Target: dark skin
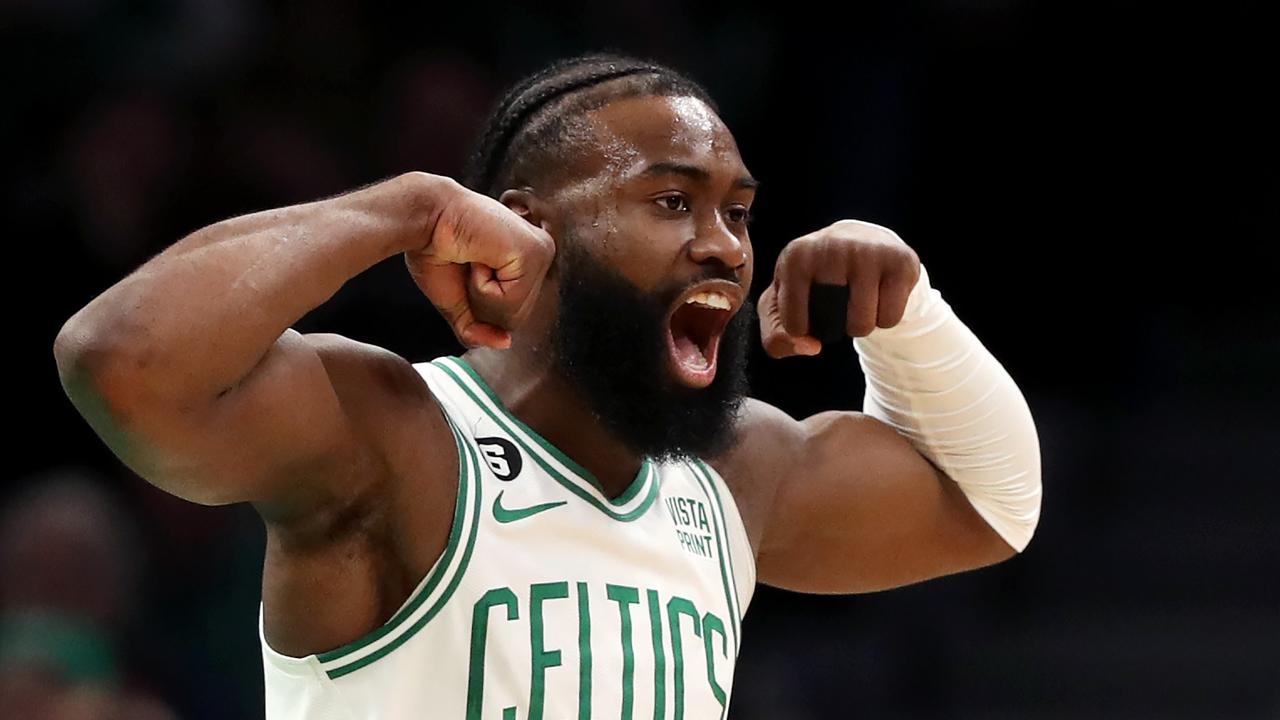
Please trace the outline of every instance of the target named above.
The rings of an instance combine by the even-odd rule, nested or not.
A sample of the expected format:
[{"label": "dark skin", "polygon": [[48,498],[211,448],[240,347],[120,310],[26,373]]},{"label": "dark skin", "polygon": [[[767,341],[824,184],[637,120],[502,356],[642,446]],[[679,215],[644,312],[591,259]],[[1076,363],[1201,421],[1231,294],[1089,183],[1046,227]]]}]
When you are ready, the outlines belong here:
[{"label": "dark skin", "polygon": [[[582,398],[550,370],[547,340],[556,309],[555,240],[568,229],[642,290],[676,278],[696,279],[706,262],[737,269],[737,287],[722,287],[737,312],[750,286],[754,263],[745,217],[756,193],[730,132],[708,107],[693,98],[644,97],[619,100],[587,115],[599,142],[583,150],[564,181],[546,189],[512,188],[493,201],[447,179],[415,172],[338,198],[225,220],[186,237],[102,294],[68,321],[54,346],[63,385],[76,407],[114,452],[142,477],[173,494],[204,504],[251,502],[268,526],[263,591],[266,635],[273,648],[294,657],[331,649],[375,630],[400,606],[446,545],[457,487],[458,463],[450,431],[429,389],[405,358],[331,333],[302,335],[288,328],[352,277],[383,258],[402,252],[413,277],[469,350],[465,356],[515,414],[598,477],[611,497],[622,493],[642,461],[592,421]],[[759,582],[805,592],[850,593],[888,588],[992,564],[1015,553],[976,513],[956,486],[894,429],[858,412],[826,412],[798,421],[762,401],[747,399],[735,447],[711,463],[729,483],[755,552]],[[821,346],[807,334],[805,300],[809,282],[852,282],[848,332],[856,337],[898,323],[918,273],[918,258],[895,234],[877,226],[844,220],[789,243],[758,306],[763,342],[771,357],[816,353]],[[677,162],[696,171],[645,173],[658,162]]]}]

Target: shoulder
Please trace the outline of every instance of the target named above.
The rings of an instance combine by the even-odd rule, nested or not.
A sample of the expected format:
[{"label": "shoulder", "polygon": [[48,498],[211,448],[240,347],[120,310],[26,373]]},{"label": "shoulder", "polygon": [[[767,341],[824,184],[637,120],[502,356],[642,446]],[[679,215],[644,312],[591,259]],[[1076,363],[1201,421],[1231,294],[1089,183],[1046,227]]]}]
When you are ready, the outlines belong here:
[{"label": "shoulder", "polygon": [[855,411],[824,411],[798,421],[774,405],[748,397],[740,415],[735,443],[727,452],[708,461],[724,479],[739,507],[753,547],[757,548],[778,507],[781,489],[798,479],[820,477],[825,469],[844,466],[850,453],[862,448],[884,447],[888,444],[905,442],[894,429],[874,418]]},{"label": "shoulder", "polygon": [[447,441],[446,448],[453,446],[444,411],[423,374],[414,363],[390,350],[333,333],[312,333],[304,336],[318,354],[346,413],[360,435],[381,453],[394,455],[402,444],[419,445],[424,438]]},{"label": "shoulder", "polygon": [[[311,333],[300,336],[318,355],[354,435],[364,449],[360,461],[350,469],[346,507],[336,508],[334,514],[346,518],[386,512],[385,501],[424,483],[437,489],[431,493],[443,503],[452,487],[457,466],[454,441],[442,408],[418,368],[407,359],[390,350],[333,333]],[[335,533],[324,518],[317,517],[307,527],[323,526],[326,537]]]},{"label": "shoulder", "polygon": [[803,440],[804,426],[779,408],[755,398],[747,398],[739,416],[734,444],[729,450],[712,461],[717,470],[731,475],[740,480],[746,480],[762,473],[786,465],[798,451]]},{"label": "shoulder", "polygon": [[[345,395],[344,391],[361,390],[360,394],[344,399],[355,402],[362,400],[376,401],[399,400],[410,402],[429,398],[431,393],[422,377],[410,361],[396,353],[379,346],[359,341],[334,333],[311,333],[302,336],[316,351],[340,397]],[[372,398],[365,394],[372,393]]]},{"label": "shoulder", "polygon": [[767,514],[778,487],[804,451],[805,426],[777,407],[755,398],[747,398],[739,417],[735,441],[732,447],[720,456],[708,459],[708,463],[719,473],[729,488],[739,509],[753,547],[757,547],[767,519]]}]

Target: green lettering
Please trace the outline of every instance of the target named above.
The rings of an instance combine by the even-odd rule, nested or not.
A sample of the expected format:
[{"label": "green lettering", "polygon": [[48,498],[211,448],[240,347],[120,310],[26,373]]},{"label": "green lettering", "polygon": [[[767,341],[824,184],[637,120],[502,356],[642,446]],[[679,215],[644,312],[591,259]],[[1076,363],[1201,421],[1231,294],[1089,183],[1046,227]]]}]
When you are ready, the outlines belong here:
[{"label": "green lettering", "polygon": [[721,639],[722,653],[727,660],[727,639],[723,622],[714,614],[707,612],[702,616],[703,635],[706,663],[707,679],[713,694],[722,707],[722,709],[726,706],[727,698],[725,691],[719,684],[715,676],[712,634],[718,633]]},{"label": "green lettering", "polygon": [[[485,655],[489,610],[496,605],[505,605],[507,609],[507,621],[518,620],[518,610],[517,599],[513,591],[508,587],[493,589],[484,594],[474,605],[471,632],[470,660],[467,699],[467,720],[479,720],[482,711]],[[515,720],[515,707],[504,708],[504,720]]]},{"label": "green lettering", "polygon": [[637,588],[610,584],[606,586],[608,598],[618,603],[621,626],[621,641],[623,657],[622,682],[622,703],[621,720],[632,720],[634,696],[634,655],[632,635],[632,623],[629,605],[639,603],[639,593]]},{"label": "green lettering", "polygon": [[684,702],[683,651],[679,616],[683,614],[692,618],[695,635],[702,637],[702,632],[700,626],[700,615],[692,602],[686,599],[678,597],[672,597],[667,604],[667,608],[673,652],[674,668],[674,720],[683,720]]},{"label": "green lettering", "polygon": [[579,654],[579,720],[591,720],[592,669],[592,655],[590,643],[591,626],[590,619],[589,599],[587,593],[587,584],[579,581],[576,585],[577,589],[579,632],[578,636]]},{"label": "green lettering", "polygon": [[655,687],[654,720],[664,720],[665,712],[665,653],[662,634],[662,617],[657,592],[653,590],[646,590],[650,619],[651,631],[655,660]]},{"label": "green lettering", "polygon": [[568,582],[532,584],[530,590],[530,630],[532,675],[530,689],[529,720],[541,720],[544,709],[546,669],[561,666],[561,650],[547,650],[544,646],[543,602],[547,600],[568,598]]}]

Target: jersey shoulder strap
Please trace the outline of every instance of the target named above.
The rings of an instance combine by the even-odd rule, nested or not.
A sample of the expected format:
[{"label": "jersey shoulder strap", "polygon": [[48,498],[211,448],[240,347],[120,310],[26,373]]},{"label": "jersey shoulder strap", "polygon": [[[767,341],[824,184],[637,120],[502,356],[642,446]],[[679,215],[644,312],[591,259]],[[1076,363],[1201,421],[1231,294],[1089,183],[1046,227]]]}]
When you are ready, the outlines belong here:
[{"label": "jersey shoulder strap", "polygon": [[455,430],[469,437],[481,413],[474,402],[467,398],[457,380],[452,377],[453,369],[445,361],[446,355],[429,361],[413,363],[413,366],[423,378],[446,417]]},{"label": "jersey shoulder strap", "polygon": [[744,616],[754,593],[757,574],[754,554],[734,496],[722,476],[706,462],[699,459],[691,463],[693,470],[707,480],[710,486],[709,495],[719,513],[725,521],[727,541],[735,587],[739,604],[739,614]]}]

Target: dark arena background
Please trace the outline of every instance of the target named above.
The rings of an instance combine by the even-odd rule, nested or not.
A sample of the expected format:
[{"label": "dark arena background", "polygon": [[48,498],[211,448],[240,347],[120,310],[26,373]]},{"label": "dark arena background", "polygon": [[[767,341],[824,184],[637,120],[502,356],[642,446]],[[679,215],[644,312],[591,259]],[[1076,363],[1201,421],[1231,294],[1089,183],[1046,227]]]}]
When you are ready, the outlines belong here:
[{"label": "dark arena background", "polygon": [[[840,11],[802,3],[418,3],[409,9],[343,0],[285,2],[215,1],[10,0],[0,4],[6,290],[7,396],[16,402],[0,518],[0,717],[18,719],[17,702],[45,696],[58,718],[256,718],[262,715],[262,669],[256,627],[265,534],[249,506],[202,507],[166,495],[131,473],[100,441],[62,392],[51,346],[63,322],[95,296],[186,233],[231,215],[323,197],[411,169],[456,176],[484,113],[509,82],[558,57],[602,48],[651,57],[691,73],[716,97],[750,171],[764,183],[753,211],[758,295],[784,242],[846,217],[888,225],[916,249],[941,294],[1019,383],[1037,422],[1043,460],[1044,512],[1027,552],[995,567],[866,596],[805,596],[759,587],[748,616],[730,716],[736,720],[835,718],[1125,719],[1280,718],[1280,489],[1278,209],[1275,27],[1254,3],[1035,2],[1024,0],[843,3]],[[359,277],[295,326],[380,344],[416,362],[461,349],[394,256]],[[863,380],[848,342],[830,346],[818,357],[771,361],[757,347],[750,368],[753,393],[798,417],[827,408],[861,409]],[[86,691],[96,677],[118,677],[114,690]],[[72,621],[27,622],[32,610]]]}]

